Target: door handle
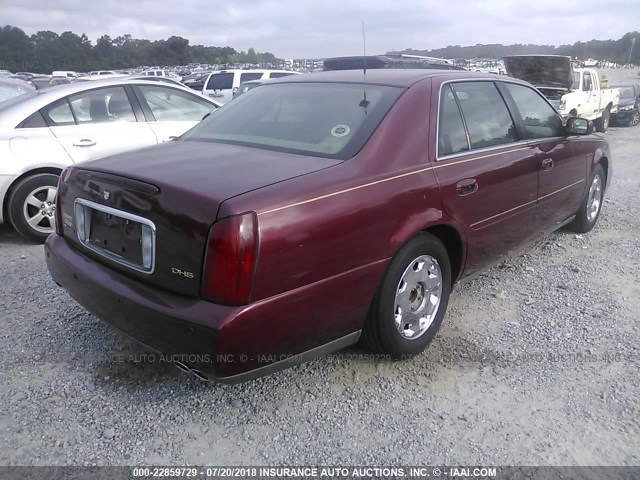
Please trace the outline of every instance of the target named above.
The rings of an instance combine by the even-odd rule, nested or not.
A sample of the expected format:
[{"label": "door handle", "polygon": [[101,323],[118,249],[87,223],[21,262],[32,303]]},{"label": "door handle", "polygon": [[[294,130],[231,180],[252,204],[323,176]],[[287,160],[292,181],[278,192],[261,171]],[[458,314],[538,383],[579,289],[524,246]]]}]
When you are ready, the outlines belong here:
[{"label": "door handle", "polygon": [[464,196],[469,195],[475,193],[478,189],[478,184],[476,178],[470,178],[459,181],[456,185],[456,191],[459,196]]},{"label": "door handle", "polygon": [[73,143],[74,146],[81,147],[88,147],[96,145],[96,142],[91,140],[92,139],[82,139],[77,142]]},{"label": "door handle", "polygon": [[552,169],[554,164],[553,159],[549,158],[545,158],[547,159],[542,160],[541,165],[542,169],[546,171]]}]

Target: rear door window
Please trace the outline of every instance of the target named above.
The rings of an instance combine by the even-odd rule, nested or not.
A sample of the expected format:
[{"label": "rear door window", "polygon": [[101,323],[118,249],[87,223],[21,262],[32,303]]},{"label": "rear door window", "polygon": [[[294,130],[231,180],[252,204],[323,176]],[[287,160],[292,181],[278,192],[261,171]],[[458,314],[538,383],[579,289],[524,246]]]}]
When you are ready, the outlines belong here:
[{"label": "rear door window", "polygon": [[135,122],[136,120],[134,112],[123,87],[111,87],[92,90],[75,95],[69,97],[69,102],[79,124],[92,123],[98,123],[120,121]]},{"label": "rear door window", "polygon": [[212,74],[209,79],[207,83],[206,90],[219,90],[232,89],[233,85],[233,73],[220,73],[216,74]]},{"label": "rear door window", "polygon": [[443,86],[441,94],[438,129],[438,157],[470,150],[467,136],[460,111],[454,94],[449,84]]},{"label": "rear door window", "polygon": [[254,72],[251,72],[247,73],[242,73],[240,76],[240,83],[243,83],[247,81],[261,79],[263,74],[262,73]]},{"label": "rear door window", "polygon": [[493,82],[483,81],[485,82],[465,82],[453,83],[452,87],[461,109],[466,126],[468,131],[471,149],[480,149],[513,142],[518,140],[516,128],[506,105],[496,86]]},{"label": "rear door window", "polygon": [[286,72],[272,72],[269,74],[269,78],[279,78],[287,76],[292,75],[292,73]]}]

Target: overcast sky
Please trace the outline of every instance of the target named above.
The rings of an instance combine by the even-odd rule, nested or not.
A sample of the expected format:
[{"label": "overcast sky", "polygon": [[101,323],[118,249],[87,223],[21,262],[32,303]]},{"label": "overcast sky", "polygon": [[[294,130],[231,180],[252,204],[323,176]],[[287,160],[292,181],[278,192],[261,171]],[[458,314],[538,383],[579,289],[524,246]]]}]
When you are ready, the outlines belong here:
[{"label": "overcast sky", "polygon": [[135,38],[160,39],[175,35],[190,39],[191,44],[230,46],[238,50],[247,50],[250,46],[261,52],[269,51],[281,58],[307,58],[359,54],[362,50],[361,22],[365,20],[367,53],[371,54],[408,48],[429,49],[453,45],[532,43],[557,45],[595,39],[617,39],[625,33],[640,29],[640,0],[530,0],[526,1],[472,0],[330,0],[224,0],[0,0],[0,23],[21,27],[28,35],[40,30],[51,30],[57,33],[70,30],[78,34],[85,33],[93,42],[104,33],[114,37],[129,33]]}]

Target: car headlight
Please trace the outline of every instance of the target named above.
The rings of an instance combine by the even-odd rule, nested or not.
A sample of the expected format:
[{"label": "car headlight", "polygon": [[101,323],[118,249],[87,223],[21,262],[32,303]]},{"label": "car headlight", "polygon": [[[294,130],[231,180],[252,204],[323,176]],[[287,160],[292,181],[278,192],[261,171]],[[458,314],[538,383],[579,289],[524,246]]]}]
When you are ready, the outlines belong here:
[{"label": "car headlight", "polygon": [[565,99],[561,99],[558,105],[558,110],[564,110],[566,107],[566,101]]},{"label": "car headlight", "polygon": [[634,106],[632,105],[628,105],[630,106],[623,106],[619,107],[619,110],[622,111],[626,111],[633,110]]}]

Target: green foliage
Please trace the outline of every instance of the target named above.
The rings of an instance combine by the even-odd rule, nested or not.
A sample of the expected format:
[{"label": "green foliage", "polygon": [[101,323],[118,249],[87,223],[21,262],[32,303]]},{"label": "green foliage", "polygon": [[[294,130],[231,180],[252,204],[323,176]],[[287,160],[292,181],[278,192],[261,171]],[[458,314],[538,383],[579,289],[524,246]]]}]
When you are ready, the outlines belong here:
[{"label": "green foliage", "polygon": [[[557,47],[550,45],[519,44],[509,45],[493,44],[469,46],[451,46],[430,50],[423,50],[407,49],[400,52],[388,52],[392,53],[403,53],[453,59],[465,59],[478,58],[499,59],[507,55],[530,54],[548,54],[565,55],[582,59],[592,58],[598,60],[606,60],[622,64],[629,63],[629,54],[631,53],[630,63],[640,65],[640,33],[636,31],[626,34],[618,40],[593,40],[586,42],[577,42],[572,45],[562,45]],[[635,44],[631,50],[634,37]]]},{"label": "green foliage", "polygon": [[275,58],[272,53],[259,54],[252,48],[246,53],[239,54],[231,46],[218,47],[189,44],[189,40],[178,36],[172,36],[165,40],[152,41],[134,38],[128,34],[112,38],[108,35],[102,35],[93,46],[85,34],[78,35],[69,31],[59,34],[49,31],[40,31],[30,37],[19,28],[8,25],[0,28],[0,69],[7,69],[14,72],[23,71],[38,73],[50,73],[54,70],[71,70],[81,72],[102,69],[120,69],[147,66],[184,65],[190,63],[227,64],[236,61],[251,63],[257,63]]}]

